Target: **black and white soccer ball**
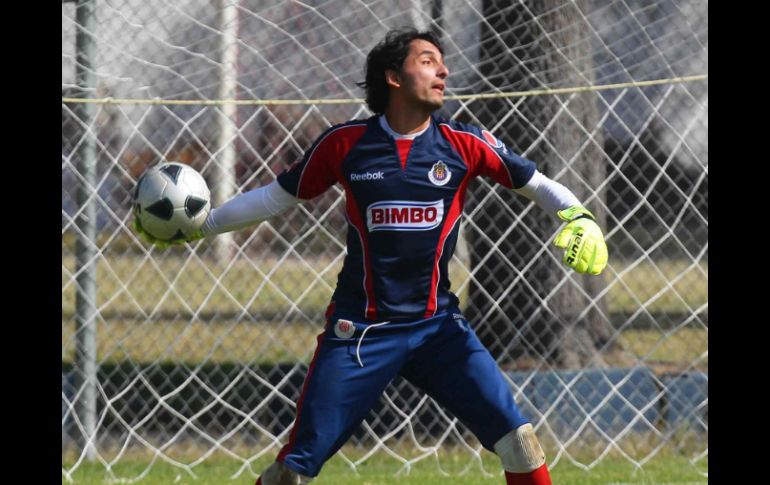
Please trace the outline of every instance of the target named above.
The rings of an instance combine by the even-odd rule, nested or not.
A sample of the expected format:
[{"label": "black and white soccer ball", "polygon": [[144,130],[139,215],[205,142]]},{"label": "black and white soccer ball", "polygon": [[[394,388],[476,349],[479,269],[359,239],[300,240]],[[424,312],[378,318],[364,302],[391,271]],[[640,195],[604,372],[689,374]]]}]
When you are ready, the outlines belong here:
[{"label": "black and white soccer ball", "polygon": [[145,232],[159,240],[166,241],[187,238],[200,228],[209,214],[211,208],[209,188],[201,174],[188,165],[175,162],[167,162],[151,167],[142,174],[135,189],[133,205],[135,214]]}]

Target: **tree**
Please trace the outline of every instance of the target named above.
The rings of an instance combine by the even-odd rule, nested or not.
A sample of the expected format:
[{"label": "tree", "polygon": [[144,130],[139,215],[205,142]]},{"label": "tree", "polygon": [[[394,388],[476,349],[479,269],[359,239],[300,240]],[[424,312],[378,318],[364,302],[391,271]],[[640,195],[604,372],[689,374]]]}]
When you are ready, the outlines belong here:
[{"label": "tree", "polygon": [[[472,216],[467,233],[475,279],[470,286],[467,315],[479,324],[478,334],[502,365],[515,359],[520,366],[530,358],[544,357],[549,364],[569,368],[603,365],[601,350],[610,350],[612,331],[604,299],[594,299],[605,285],[605,278],[572,274],[561,262],[561,252],[552,247],[551,241],[561,222],[552,214],[545,214],[539,207],[522,214],[529,201],[498,186],[491,198],[487,189],[477,184],[472,187],[468,203],[471,208],[484,201],[485,209]],[[581,13],[584,0],[566,4],[553,0],[537,0],[513,6],[505,0],[483,0],[485,20],[481,35],[481,73],[493,87],[519,91],[547,88],[591,85],[593,70],[590,29]],[[601,227],[606,228],[604,194],[595,191],[605,179],[606,165],[595,92],[492,100],[474,105],[474,115],[515,151],[536,162],[539,170],[567,186],[596,216]],[[513,109],[514,113],[499,128],[500,118]]]}]

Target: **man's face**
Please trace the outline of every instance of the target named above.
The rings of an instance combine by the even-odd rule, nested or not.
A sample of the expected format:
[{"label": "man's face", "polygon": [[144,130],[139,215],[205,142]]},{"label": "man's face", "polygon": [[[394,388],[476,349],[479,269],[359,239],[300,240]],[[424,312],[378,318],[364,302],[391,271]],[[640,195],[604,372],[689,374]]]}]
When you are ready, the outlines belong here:
[{"label": "man's face", "polygon": [[408,100],[425,107],[432,111],[442,107],[444,100],[445,80],[448,75],[448,70],[443,62],[443,57],[437,47],[430,42],[420,39],[416,39],[410,42],[408,54],[401,69],[397,74],[400,93]]}]

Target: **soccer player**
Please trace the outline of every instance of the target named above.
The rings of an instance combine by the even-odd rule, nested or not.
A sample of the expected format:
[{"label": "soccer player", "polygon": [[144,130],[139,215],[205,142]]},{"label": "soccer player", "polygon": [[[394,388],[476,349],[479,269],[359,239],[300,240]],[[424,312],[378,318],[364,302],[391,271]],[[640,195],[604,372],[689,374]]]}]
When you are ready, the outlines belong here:
[{"label": "soccer player", "polygon": [[[399,374],[450,411],[475,434],[483,446],[500,457],[508,485],[545,485],[551,483],[544,454],[530,422],[519,412],[511,390],[488,350],[483,346],[458,307],[459,299],[451,292],[447,266],[455,248],[467,185],[475,177],[484,176],[530,199],[547,212],[568,222],[553,242],[565,251],[563,261],[580,273],[599,274],[606,265],[608,256],[604,238],[592,215],[569,189],[538,172],[534,163],[514,153],[490,133],[477,127],[439,118],[432,113],[442,106],[448,73],[440,41],[431,33],[409,29],[392,31],[368,54],[364,83],[367,105],[376,115],[331,127],[317,139],[300,161],[279,175],[275,182],[237,196],[212,211],[194,239],[251,226],[319,195],[338,182],[345,189],[347,225],[347,255],[326,315],[326,322],[297,402],[296,417],[288,442],[258,479],[256,485],[293,485],[309,483],[331,456],[346,442],[388,385]],[[166,247],[168,242],[151,241]]]}]

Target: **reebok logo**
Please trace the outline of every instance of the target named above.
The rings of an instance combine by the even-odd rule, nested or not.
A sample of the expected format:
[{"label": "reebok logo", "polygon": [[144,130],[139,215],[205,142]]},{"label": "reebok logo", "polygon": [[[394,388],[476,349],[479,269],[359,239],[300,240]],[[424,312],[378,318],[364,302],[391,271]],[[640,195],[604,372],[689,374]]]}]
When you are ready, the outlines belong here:
[{"label": "reebok logo", "polygon": [[350,178],[351,181],[361,181],[380,180],[384,179],[384,173],[381,171],[372,173],[372,172],[361,173],[361,174],[351,173]]}]

